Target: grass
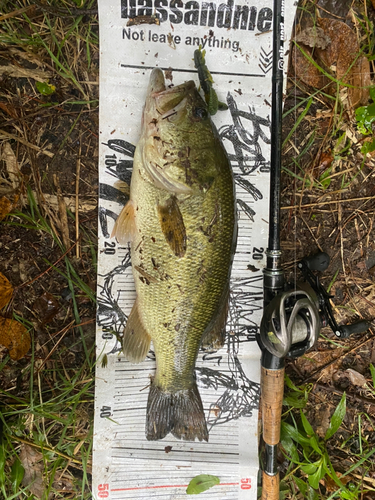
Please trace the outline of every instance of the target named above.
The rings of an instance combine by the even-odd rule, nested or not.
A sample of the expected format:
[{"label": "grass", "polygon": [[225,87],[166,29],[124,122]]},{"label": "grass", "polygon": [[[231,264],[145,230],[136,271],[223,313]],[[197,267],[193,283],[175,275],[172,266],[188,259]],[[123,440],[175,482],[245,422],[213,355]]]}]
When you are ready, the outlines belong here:
[{"label": "grass", "polygon": [[[372,481],[366,484],[367,474],[372,470],[375,447],[363,438],[362,420],[365,419],[372,423],[373,419],[365,413],[357,415],[358,427],[353,434],[340,444],[341,458],[346,454],[351,458],[351,466],[343,472],[336,472],[336,468],[331,461],[329,443],[343,424],[346,414],[346,396],[345,392],[331,416],[323,438],[319,437],[306,417],[302,409],[308,406],[308,395],[313,386],[296,387],[287,376],[286,379],[287,393],[284,399],[284,406],[290,407],[284,415],[281,431],[281,443],[283,452],[289,463],[284,479],[282,498],[298,498],[301,493],[303,498],[316,499],[322,498],[321,486],[326,491],[334,491],[329,495],[324,496],[324,498],[341,498],[354,500],[368,493],[374,493],[375,489]],[[355,438],[359,441],[358,452],[354,453],[347,445]],[[369,389],[373,394],[374,386],[374,380],[372,380],[372,385]],[[370,364],[372,374],[375,369]]]},{"label": "grass", "polygon": [[[65,280],[70,291],[74,319],[71,324],[80,335],[71,347],[83,346],[83,355],[80,367],[67,368],[64,358],[69,350],[60,343],[61,336],[57,343],[55,338],[66,334],[69,327],[50,335],[50,340],[42,348],[53,352],[57,344],[56,356],[41,358],[34,339],[30,359],[22,371],[22,378],[30,381],[26,396],[20,397],[15,395],[18,391],[0,389],[2,433],[0,453],[0,488],[5,498],[28,498],[31,491],[37,496],[43,491],[42,498],[87,498],[91,498],[90,487],[94,387],[94,344],[88,345],[81,323],[79,308],[77,304],[77,295],[84,296],[90,301],[95,302],[93,291],[80,277],[59,238],[41,213],[31,190],[28,189],[28,212],[15,212],[5,225],[48,234],[64,258],[59,261],[65,264],[65,270],[59,269],[58,265],[45,260],[51,273],[57,273]],[[21,488],[22,479],[31,475],[33,482],[31,487]],[[32,457],[28,460],[24,457],[21,464],[19,457],[29,453]],[[34,336],[33,323],[27,322],[27,326]],[[0,369],[4,369],[10,357],[6,357]],[[32,459],[38,460],[37,468]]]},{"label": "grass", "polygon": [[[98,101],[92,81],[96,79],[98,42],[96,17],[83,20],[85,10],[95,8],[95,3],[50,2],[45,10],[38,7],[39,3],[25,2],[23,12],[19,12],[20,3],[10,1],[1,14],[15,12],[0,23],[0,43],[6,57],[18,59],[22,67],[27,59],[36,70],[49,71],[51,76],[45,93],[39,92],[45,87],[36,85],[34,79],[22,80],[19,92],[11,79],[0,93],[0,100],[7,103],[4,122],[9,131],[22,138],[17,158],[22,180],[18,188],[23,208],[13,212],[2,223],[2,230],[22,242],[17,260],[30,268],[26,279],[21,280],[4,259],[0,259],[2,267],[15,286],[15,293],[11,304],[3,313],[22,322],[31,333],[32,345],[29,355],[15,362],[4,351],[0,357],[0,499],[28,499],[91,498],[91,469],[94,387],[95,347],[93,332],[95,317],[96,231],[96,217],[78,214],[68,211],[64,229],[58,207],[45,201],[45,193],[54,196],[58,195],[53,179],[55,173],[66,197],[69,192],[61,174],[61,158],[76,154],[75,145],[80,141],[91,143],[90,122],[84,118],[96,108]],[[37,158],[23,145],[35,141],[32,121],[39,111],[45,114],[39,133],[50,134],[56,114],[68,118],[62,141],[52,144],[55,160]],[[80,168],[86,176],[90,169],[86,158]],[[19,109],[15,100],[17,93],[24,105]],[[56,310],[51,318],[50,304],[55,303]],[[77,7],[83,7],[83,15],[76,15]],[[74,226],[77,239],[72,238]],[[66,17],[70,10],[74,15]]]},{"label": "grass", "polygon": [[[357,296],[361,287],[372,289],[373,283],[363,265],[363,273],[357,270],[372,251],[367,240],[361,238],[372,225],[370,218],[374,216],[374,203],[358,200],[358,193],[364,193],[366,180],[373,167],[373,155],[366,156],[360,126],[367,120],[368,108],[363,108],[362,114],[345,103],[343,89],[349,89],[351,85],[344,76],[338,78],[333,68],[325,68],[316,59],[316,55],[301,44],[298,49],[315,69],[329,81],[323,88],[312,88],[299,79],[294,68],[290,73],[284,119],[287,129],[284,142],[282,204],[294,207],[283,212],[282,245],[293,247],[290,252],[285,251],[285,260],[293,262],[320,249],[330,252],[331,266],[321,278],[332,295],[339,293],[339,297],[333,299],[335,312],[339,323],[349,323],[357,317],[367,317],[370,301],[361,303]],[[301,499],[366,499],[375,498],[374,469],[375,443],[371,436],[374,423],[374,371],[368,349],[364,347],[361,367],[356,364],[352,355],[373,338],[369,332],[364,338],[350,338],[346,341],[336,339],[331,332],[323,331],[318,344],[318,349],[287,365],[286,387],[282,428],[282,485],[280,498]],[[374,14],[368,4],[358,1],[353,3],[353,15],[356,19],[360,46],[356,60],[365,53],[373,70],[374,57],[371,51],[375,42],[373,27]],[[310,2],[299,3],[303,26],[317,25],[317,16],[323,14]],[[354,386],[346,377],[349,368],[366,379],[366,386]],[[355,195],[357,204],[344,203]],[[330,162],[323,166],[322,157],[330,158]],[[360,213],[364,216],[359,227],[357,218]],[[358,245],[362,245],[360,253],[356,256]],[[347,67],[347,75],[355,62]],[[361,405],[364,400],[369,401],[367,406]]]}]

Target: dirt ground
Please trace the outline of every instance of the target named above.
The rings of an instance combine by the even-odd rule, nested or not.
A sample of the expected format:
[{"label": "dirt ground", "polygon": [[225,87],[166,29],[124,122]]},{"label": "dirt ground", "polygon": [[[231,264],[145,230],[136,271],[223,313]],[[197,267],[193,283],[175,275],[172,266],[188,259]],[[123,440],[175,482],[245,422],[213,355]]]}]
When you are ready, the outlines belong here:
[{"label": "dirt ground", "polygon": [[[7,348],[0,348],[0,408],[14,439],[6,438],[15,448],[29,446],[34,439],[27,409],[31,392],[48,394],[51,399],[59,397],[58,380],[72,381],[78,368],[82,371],[79,382],[88,388],[83,399],[68,404],[77,405],[80,422],[71,422],[66,439],[79,427],[81,438],[87,448],[92,434],[96,263],[98,175],[98,23],[94,4],[82,7],[80,23],[75,26],[76,40],[63,39],[78,14],[68,1],[54,7],[26,0],[22,2],[0,2],[0,22],[4,22],[0,34],[0,213],[1,218],[0,271],[14,287],[12,301],[1,310],[4,318],[18,318],[31,331],[31,349],[19,359],[11,359]],[[284,136],[287,140],[283,151],[282,208],[282,246],[285,271],[291,281],[298,275],[296,263],[304,256],[325,250],[331,258],[330,266],[321,276],[322,283],[331,290],[334,312],[338,321],[343,324],[363,319],[372,321],[375,316],[375,245],[373,228],[375,209],[375,153],[362,154],[363,137],[356,128],[353,108],[341,106],[328,90],[315,89],[301,80],[295,67],[291,64],[285,104]],[[340,430],[327,445],[332,463],[337,473],[344,473],[365,449],[374,448],[375,396],[371,380],[370,363],[375,364],[375,342],[372,329],[344,340],[337,339],[327,327],[315,347],[305,357],[287,361],[287,374],[295,385],[310,384],[306,415],[318,436],[324,436],[329,424],[329,419],[345,391],[348,409]],[[301,12],[312,12],[319,4],[321,18],[339,20],[358,32],[353,11],[364,19],[364,2],[300,1]],[[75,487],[87,475],[87,483],[81,488],[89,495],[90,462],[89,453],[85,466],[68,461],[60,483],[61,497],[76,498]],[[375,491],[375,466],[367,463],[351,474]],[[50,425],[49,440],[51,448],[61,443],[60,429],[54,416],[41,413],[45,425]],[[320,498],[327,498],[335,488],[327,479],[320,484]],[[36,89],[36,82],[44,79],[55,89],[49,94]],[[298,102],[306,103],[313,94],[311,105],[296,129],[295,125],[307,104],[295,108]],[[52,413],[60,412],[60,420],[67,418],[68,410],[62,403]],[[368,2],[366,14],[371,23],[375,18],[375,8]],[[310,24],[300,13],[297,32]],[[282,473],[286,473],[289,464],[280,453]],[[53,24],[56,38],[52,39],[45,17]],[[40,37],[33,37],[32,26],[38,26]],[[322,182],[322,175],[328,170],[329,182]],[[374,492],[370,492],[358,498],[375,498]],[[370,64],[369,78],[373,82],[373,68]],[[11,29],[18,30],[18,36],[11,36]],[[12,460],[4,469],[10,471]],[[16,406],[22,409],[22,420]]]}]

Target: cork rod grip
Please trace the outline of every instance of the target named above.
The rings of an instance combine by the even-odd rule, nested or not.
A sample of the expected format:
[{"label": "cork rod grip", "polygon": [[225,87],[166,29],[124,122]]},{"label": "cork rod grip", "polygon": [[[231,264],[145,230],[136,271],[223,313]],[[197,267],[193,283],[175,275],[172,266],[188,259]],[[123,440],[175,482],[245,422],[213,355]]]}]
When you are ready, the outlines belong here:
[{"label": "cork rod grip", "polygon": [[262,475],[262,491],[261,500],[279,500],[279,473],[273,476],[268,475],[267,473],[263,472]]},{"label": "cork rod grip", "polygon": [[269,445],[277,445],[280,440],[280,430],[282,406],[284,387],[284,368],[277,370],[272,370],[261,367],[261,383],[262,405],[262,416],[263,438],[264,442]]}]

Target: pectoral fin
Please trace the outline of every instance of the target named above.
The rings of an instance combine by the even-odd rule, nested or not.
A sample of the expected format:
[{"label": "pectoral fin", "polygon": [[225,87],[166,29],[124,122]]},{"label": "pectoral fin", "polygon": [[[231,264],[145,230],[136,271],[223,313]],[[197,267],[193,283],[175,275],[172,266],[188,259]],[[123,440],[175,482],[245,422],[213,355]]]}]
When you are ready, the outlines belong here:
[{"label": "pectoral fin", "polygon": [[116,220],[111,236],[111,237],[115,236],[118,242],[122,244],[126,244],[128,242],[133,240],[136,229],[135,216],[135,211],[134,204],[130,199],[124,207]]},{"label": "pectoral fin", "polygon": [[186,231],[182,215],[176,199],[173,195],[164,205],[158,205],[157,209],[161,228],[166,240],[173,252],[178,257],[184,257],[186,250]]},{"label": "pectoral fin", "polygon": [[150,336],[144,327],[139,313],[138,303],[136,299],[130,314],[124,331],[123,344],[123,351],[126,358],[133,363],[138,363],[144,360],[150,348],[151,338]]}]

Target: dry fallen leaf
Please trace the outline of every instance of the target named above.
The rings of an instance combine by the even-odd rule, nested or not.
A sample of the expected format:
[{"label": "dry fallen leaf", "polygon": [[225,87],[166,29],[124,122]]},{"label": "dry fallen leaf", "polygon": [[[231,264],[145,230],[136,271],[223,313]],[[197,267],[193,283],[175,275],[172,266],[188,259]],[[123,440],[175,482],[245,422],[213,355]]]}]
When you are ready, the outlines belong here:
[{"label": "dry fallen leaf", "polygon": [[19,197],[18,196],[14,196],[10,199],[7,197],[4,196],[0,197],[0,221],[6,217],[13,209],[16,205],[18,201]]},{"label": "dry fallen leaf", "polygon": [[319,437],[323,439],[329,427],[330,423],[331,411],[329,405],[325,405],[317,415],[315,415],[314,426],[316,432]]},{"label": "dry fallen leaf", "polygon": [[[327,491],[331,493],[335,491],[337,491],[338,487],[334,480],[330,477],[329,476],[325,476],[320,482],[322,484],[326,487]],[[343,476],[340,472],[336,471],[336,475],[339,477],[341,482],[345,485],[349,482],[353,480],[352,476],[349,475]]]},{"label": "dry fallen leaf", "polygon": [[[21,448],[21,452],[19,456],[20,461],[25,471],[23,476],[22,485],[28,489],[33,494],[35,498],[46,500],[46,485],[43,477],[44,469],[44,461],[42,453],[27,444],[22,444]],[[62,473],[55,472],[52,489],[64,493],[74,492],[74,488],[72,480],[67,473]],[[54,497],[54,495],[51,491],[48,495],[48,500]]]},{"label": "dry fallen leaf", "polygon": [[0,102],[0,109],[1,109],[7,113],[11,118],[15,119],[19,118],[18,117],[17,113],[14,108],[10,103]]},{"label": "dry fallen leaf", "polygon": [[312,58],[313,51],[310,47],[301,44],[302,49],[308,57],[306,57],[301,51],[299,47],[295,46],[293,47],[292,56],[292,60],[295,71],[296,76],[303,82],[307,85],[316,88],[322,88],[326,86],[328,82],[327,78],[308,58],[314,59]]},{"label": "dry fallen leaf", "polygon": [[56,315],[59,311],[60,307],[59,303],[53,295],[45,291],[41,296],[36,299],[33,305],[33,310],[40,324],[43,326],[51,321]]},{"label": "dry fallen leaf", "polygon": [[11,298],[13,292],[13,288],[11,284],[7,278],[1,273],[0,274],[0,309],[1,309],[6,306]]},{"label": "dry fallen leaf", "polygon": [[370,74],[370,67],[367,58],[357,56],[360,52],[359,42],[355,31],[342,21],[324,18],[319,19],[320,26],[331,39],[332,43],[328,46],[326,50],[319,50],[318,55],[327,68],[336,67],[336,75],[338,79],[355,86],[355,88],[349,88],[348,92],[351,106],[354,107],[360,104],[366,104],[369,97],[369,92],[367,87],[371,85]]},{"label": "dry fallen leaf", "polygon": [[[28,488],[28,489],[37,499],[45,498],[45,494],[46,490],[43,478],[44,465],[42,454],[31,446],[23,444],[21,448],[21,452],[19,458],[25,471],[22,483],[23,486]],[[50,498],[49,494],[48,498]]]},{"label": "dry fallen leaf", "polygon": [[336,371],[333,376],[332,379],[335,385],[341,388],[346,389],[350,384],[359,387],[367,387],[367,382],[365,377],[361,374],[355,370],[349,368],[344,371],[340,370]]},{"label": "dry fallen leaf", "polygon": [[325,18],[320,18],[318,21],[320,26],[331,40],[331,42],[325,50],[319,50],[320,59],[324,62],[327,68],[334,66],[336,66],[337,78],[340,79],[347,75],[348,71],[358,55],[359,51],[359,45],[356,33],[347,25],[344,22],[337,20]]},{"label": "dry fallen leaf", "polygon": [[7,175],[4,177],[0,177],[0,220],[4,219],[9,212],[15,207],[19,200],[22,186],[22,175],[19,170],[16,157],[9,142],[5,142],[2,147],[0,157],[5,162]]},{"label": "dry fallen leaf", "polygon": [[[332,380],[333,374],[337,371],[340,361],[341,363],[340,356],[344,351],[341,347],[334,350],[320,351],[314,351],[296,359],[296,363],[299,369],[304,376],[308,376],[317,371],[316,380],[317,378],[321,384],[329,384]],[[325,368],[322,368],[327,365],[329,365]]]},{"label": "dry fallen leaf", "polygon": [[19,170],[16,156],[9,142],[4,142],[2,149],[2,159],[5,161],[9,179],[12,184],[13,190],[19,188],[21,178],[21,174]]},{"label": "dry fallen leaf", "polygon": [[363,375],[356,371],[350,368],[344,371],[344,373],[348,376],[349,381],[354,385],[359,387],[363,387],[367,385],[367,383],[366,379]]},{"label": "dry fallen leaf", "polygon": [[302,43],[303,44],[313,48],[315,47],[323,49],[327,48],[331,41],[329,37],[322,28],[315,26],[302,30],[299,34],[296,35],[295,40],[298,44]]},{"label": "dry fallen leaf", "polygon": [[332,163],[334,159],[333,155],[330,149],[327,151],[322,153],[320,156],[318,164],[316,168],[318,170],[318,174],[320,175],[326,171],[330,166]]},{"label": "dry fallen leaf", "polygon": [[12,65],[0,65],[0,76],[5,74],[11,77],[20,78],[31,78],[37,81],[42,82],[47,82],[52,77],[51,72],[47,71],[43,71],[38,69],[34,69],[24,68],[18,66]]},{"label": "dry fallen leaf", "polygon": [[[326,71],[343,82],[354,86],[347,88],[347,107],[354,108],[368,103],[369,95],[368,88],[371,84],[369,60],[365,57],[359,57],[360,51],[359,43],[356,32],[343,22],[335,19],[321,18],[318,20],[319,28],[308,28],[302,31],[296,36],[295,41],[300,48],[294,46],[292,58],[296,74],[305,84],[317,88],[323,88],[329,83],[329,79],[310,61],[312,60]],[[302,54],[301,48],[306,55]]]},{"label": "dry fallen leaf", "polygon": [[369,61],[365,56],[358,58],[358,59],[353,66],[350,73],[349,78],[349,83],[355,87],[353,88],[348,88],[348,95],[350,102],[351,107],[355,109],[356,107],[367,104],[369,99],[369,89],[367,89],[371,86],[370,65]]},{"label": "dry fallen leaf", "polygon": [[24,325],[13,319],[0,317],[0,344],[4,346],[9,350],[9,356],[14,360],[22,359],[30,348],[31,342],[30,335]]}]

